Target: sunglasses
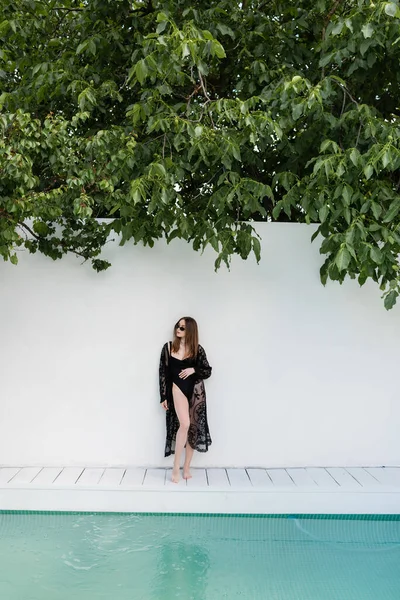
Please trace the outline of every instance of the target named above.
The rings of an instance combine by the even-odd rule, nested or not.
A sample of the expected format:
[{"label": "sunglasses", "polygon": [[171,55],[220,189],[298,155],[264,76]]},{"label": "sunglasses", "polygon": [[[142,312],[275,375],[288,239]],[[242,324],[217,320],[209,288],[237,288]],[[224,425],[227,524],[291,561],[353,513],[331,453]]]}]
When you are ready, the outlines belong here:
[{"label": "sunglasses", "polygon": [[185,331],[186,328],[183,326],[177,326],[176,329],[181,331]]}]

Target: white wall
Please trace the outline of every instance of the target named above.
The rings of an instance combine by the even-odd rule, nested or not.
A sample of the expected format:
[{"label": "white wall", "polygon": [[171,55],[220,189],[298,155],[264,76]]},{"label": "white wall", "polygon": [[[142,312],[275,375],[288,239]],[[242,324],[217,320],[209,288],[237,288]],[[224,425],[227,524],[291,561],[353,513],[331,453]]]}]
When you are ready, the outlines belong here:
[{"label": "white wall", "polygon": [[320,256],[318,242],[310,243],[312,227],[289,224],[262,224],[257,227],[263,238],[261,264],[235,259],[230,273],[224,267],[216,274],[213,269],[214,252],[199,255],[183,242],[157,243],[153,249],[108,243],[106,254],[114,266],[106,272],[98,274],[72,256],[56,262],[42,256],[22,254],[18,267],[0,262],[0,370],[0,464],[5,465],[169,465],[172,459],[164,459],[164,414],[159,405],[157,374],[161,345],[171,337],[171,328],[180,315],[193,315],[199,322],[201,340],[215,373],[206,383],[210,429],[214,444],[206,455],[195,454],[195,466],[400,465],[400,401],[398,389],[400,305],[386,313],[377,286],[368,285],[361,289],[353,280],[341,286],[330,282],[325,289],[319,282]]}]

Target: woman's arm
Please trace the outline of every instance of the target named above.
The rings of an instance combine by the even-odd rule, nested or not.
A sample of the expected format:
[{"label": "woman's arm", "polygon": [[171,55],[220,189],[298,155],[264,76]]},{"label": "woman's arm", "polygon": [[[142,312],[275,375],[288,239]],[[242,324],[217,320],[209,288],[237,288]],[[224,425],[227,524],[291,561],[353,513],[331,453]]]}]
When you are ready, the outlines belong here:
[{"label": "woman's arm", "polygon": [[212,367],[209,365],[206,354],[202,346],[199,345],[195,370],[195,374],[201,379],[206,379],[210,377],[212,372]]}]

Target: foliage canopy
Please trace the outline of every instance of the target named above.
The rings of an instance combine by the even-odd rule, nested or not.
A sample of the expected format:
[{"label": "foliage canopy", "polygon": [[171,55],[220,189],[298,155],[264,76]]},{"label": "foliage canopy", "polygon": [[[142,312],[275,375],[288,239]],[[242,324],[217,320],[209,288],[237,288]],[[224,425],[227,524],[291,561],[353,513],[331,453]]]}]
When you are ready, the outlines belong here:
[{"label": "foliage canopy", "polygon": [[[109,265],[98,256],[112,230],[123,239],[152,245],[157,238],[184,238],[198,251],[210,244],[217,253],[216,266],[228,262],[233,253],[245,258],[252,252],[260,258],[260,243],[250,223],[259,220],[317,221],[324,261],[321,270],[321,282],[357,277],[361,286],[369,277],[379,284],[384,294],[386,308],[392,308],[400,292],[398,256],[400,252],[400,10],[398,2],[329,0],[297,1],[261,0],[227,1],[147,0],[132,2],[125,0],[0,0],[0,255],[16,264],[19,247],[38,250],[55,259],[70,251],[91,260],[97,271]],[[105,222],[95,217],[111,217]]]}]

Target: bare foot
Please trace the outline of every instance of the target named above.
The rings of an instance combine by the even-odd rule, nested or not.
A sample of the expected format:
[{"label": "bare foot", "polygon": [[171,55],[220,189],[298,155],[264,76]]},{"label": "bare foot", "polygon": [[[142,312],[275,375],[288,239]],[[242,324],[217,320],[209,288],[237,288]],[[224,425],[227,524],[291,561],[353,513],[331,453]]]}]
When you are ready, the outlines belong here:
[{"label": "bare foot", "polygon": [[179,468],[177,469],[173,469],[172,474],[171,481],[174,483],[179,483],[180,479],[180,470]]},{"label": "bare foot", "polygon": [[192,478],[192,476],[189,469],[185,469],[184,467],[183,474],[183,478],[187,480]]}]

